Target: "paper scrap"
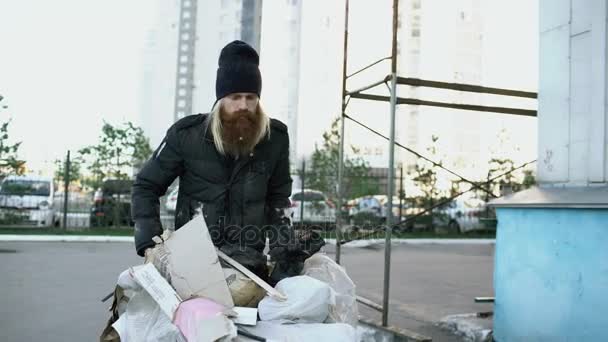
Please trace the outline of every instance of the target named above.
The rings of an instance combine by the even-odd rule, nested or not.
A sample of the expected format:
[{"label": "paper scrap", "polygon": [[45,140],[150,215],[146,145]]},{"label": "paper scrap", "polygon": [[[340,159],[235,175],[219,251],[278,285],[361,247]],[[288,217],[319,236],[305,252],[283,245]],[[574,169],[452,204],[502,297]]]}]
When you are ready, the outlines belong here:
[{"label": "paper scrap", "polygon": [[145,264],[145,265],[133,267],[133,277],[148,293],[160,307],[163,312],[172,320],[177,309],[182,300],[168,282],[163,278],[155,267],[151,264]]},{"label": "paper scrap", "polygon": [[236,316],[231,316],[229,317],[234,323],[244,325],[255,326],[257,322],[257,312],[258,312],[257,308],[239,307],[234,307],[233,310],[236,314]]}]

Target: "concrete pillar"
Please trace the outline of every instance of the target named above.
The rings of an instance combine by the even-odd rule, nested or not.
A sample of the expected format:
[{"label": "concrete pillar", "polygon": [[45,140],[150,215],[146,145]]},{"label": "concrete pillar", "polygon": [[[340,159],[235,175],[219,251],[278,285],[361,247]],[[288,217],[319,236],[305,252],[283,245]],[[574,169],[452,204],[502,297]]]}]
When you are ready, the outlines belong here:
[{"label": "concrete pillar", "polygon": [[498,226],[496,241],[494,284],[495,296],[494,337],[499,341],[608,341],[608,254],[608,135],[607,38],[608,0],[540,0],[540,58],[538,127],[539,131],[538,187],[498,199],[492,203],[497,208]]},{"label": "concrete pillar", "polygon": [[598,184],[606,184],[608,177],[608,152],[606,148],[608,125],[606,106],[607,90],[606,0],[540,0],[540,27],[539,124],[539,144],[538,177],[542,184],[551,185],[584,186]]}]

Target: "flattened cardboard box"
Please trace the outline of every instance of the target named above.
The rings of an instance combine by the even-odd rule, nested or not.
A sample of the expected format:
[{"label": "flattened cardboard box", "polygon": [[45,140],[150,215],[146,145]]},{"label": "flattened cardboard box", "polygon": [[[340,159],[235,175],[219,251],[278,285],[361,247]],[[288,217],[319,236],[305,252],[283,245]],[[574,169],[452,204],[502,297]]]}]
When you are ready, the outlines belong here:
[{"label": "flattened cardboard box", "polygon": [[186,300],[195,297],[205,297],[223,305],[227,308],[233,308],[234,304],[228,287],[214,246],[210,237],[206,223],[203,217],[199,215],[176,231],[163,243],[168,255],[168,269],[170,273],[171,284],[182,299]]}]

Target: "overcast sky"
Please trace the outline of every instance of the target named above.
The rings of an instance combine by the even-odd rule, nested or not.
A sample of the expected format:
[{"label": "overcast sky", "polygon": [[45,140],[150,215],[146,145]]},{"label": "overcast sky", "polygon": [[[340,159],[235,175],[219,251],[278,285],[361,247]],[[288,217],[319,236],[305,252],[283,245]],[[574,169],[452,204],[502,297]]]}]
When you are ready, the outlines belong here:
[{"label": "overcast sky", "polygon": [[103,120],[114,123],[131,120],[135,117],[141,44],[143,40],[145,23],[149,16],[144,0],[105,0],[101,1],[79,0],[2,0],[0,4],[0,92],[5,98],[3,103],[9,106],[8,110],[2,110],[0,119],[12,118],[10,133],[12,139],[23,141],[19,155],[28,161],[29,168],[43,168],[45,161],[51,162],[56,158],[64,156],[67,149],[77,149],[96,141]]},{"label": "overcast sky", "polygon": [[[10,133],[12,139],[22,141],[20,156],[28,161],[28,167],[35,169],[48,168],[56,158],[63,158],[68,149],[76,150],[96,141],[104,120],[114,124],[137,120],[141,51],[146,29],[155,15],[154,0],[1,0],[0,5],[0,94],[6,98],[2,103],[9,106],[8,110],[0,110],[0,121],[12,117]],[[511,1],[485,0],[496,5],[488,14],[487,21],[495,25],[488,25],[498,39],[494,41],[497,59],[523,58],[527,50],[535,48],[535,39],[527,40],[523,48],[519,42],[510,42],[514,46],[519,46],[519,50],[509,48],[509,37],[516,31],[529,30],[531,35],[538,35],[534,27],[526,26],[524,22],[536,19],[519,12],[524,0]],[[509,81],[508,76],[501,85],[505,87],[527,87],[531,82]],[[513,26],[512,17],[518,15],[520,25]],[[512,56],[505,56],[503,51],[514,51]],[[536,80],[536,74],[529,80]]]}]

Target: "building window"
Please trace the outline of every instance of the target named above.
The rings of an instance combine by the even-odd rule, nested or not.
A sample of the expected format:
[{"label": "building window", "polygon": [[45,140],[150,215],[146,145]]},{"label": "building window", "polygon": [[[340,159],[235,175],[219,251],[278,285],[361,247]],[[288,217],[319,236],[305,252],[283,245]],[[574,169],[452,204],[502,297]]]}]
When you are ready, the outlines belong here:
[{"label": "building window", "polygon": [[420,29],[418,28],[414,28],[413,30],[412,28],[411,36],[414,37],[419,37],[420,35]]}]

